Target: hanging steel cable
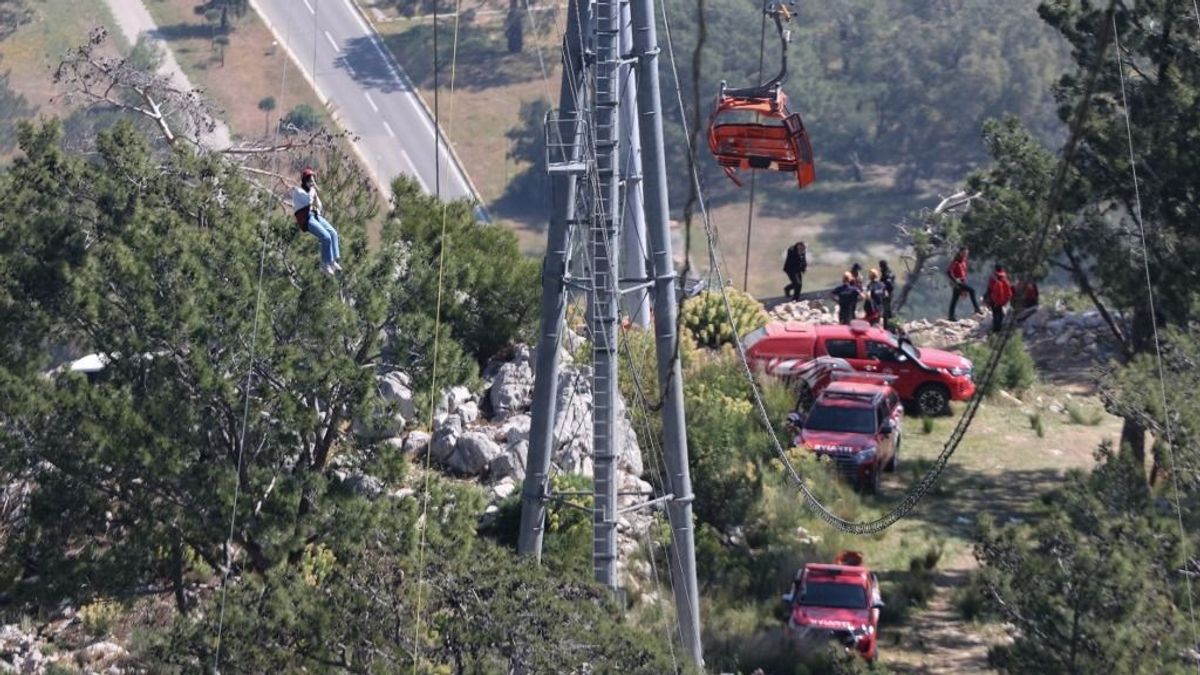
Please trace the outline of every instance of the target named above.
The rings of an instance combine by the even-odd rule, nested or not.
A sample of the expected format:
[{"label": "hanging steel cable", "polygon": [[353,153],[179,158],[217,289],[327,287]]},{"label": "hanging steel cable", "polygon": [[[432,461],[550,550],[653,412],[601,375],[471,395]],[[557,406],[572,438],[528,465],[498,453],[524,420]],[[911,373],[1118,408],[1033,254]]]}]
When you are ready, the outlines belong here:
[{"label": "hanging steel cable", "polygon": [[[1177,466],[1175,458],[1175,443],[1167,394],[1162,348],[1157,323],[1156,301],[1149,263],[1150,252],[1147,243],[1131,121],[1131,115],[1126,88],[1125,70],[1121,52],[1120,36],[1116,14],[1112,13],[1111,19],[1115,52],[1115,58],[1121,90],[1121,99],[1127,142],[1131,177],[1135,199],[1135,220],[1139,230],[1149,312],[1151,322],[1157,374],[1159,380],[1163,413],[1163,423],[1171,465],[1172,492],[1180,538],[1180,544],[1185,560],[1190,560],[1188,539],[1183,520]],[[1190,574],[1184,574],[1187,595],[1189,620],[1193,646],[1199,645],[1192,581]]]}]

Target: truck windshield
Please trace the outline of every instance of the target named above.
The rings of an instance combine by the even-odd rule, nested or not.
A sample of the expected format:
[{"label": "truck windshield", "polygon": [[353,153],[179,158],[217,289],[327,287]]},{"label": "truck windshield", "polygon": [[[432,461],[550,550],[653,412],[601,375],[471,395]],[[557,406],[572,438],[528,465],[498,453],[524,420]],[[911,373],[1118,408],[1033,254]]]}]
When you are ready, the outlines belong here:
[{"label": "truck windshield", "polygon": [[872,408],[861,406],[836,406],[822,405],[818,403],[812,408],[804,425],[804,430],[848,432],[852,433],[871,434],[875,433],[875,425],[876,417]]},{"label": "truck windshield", "polygon": [[800,604],[806,606],[859,609],[867,607],[866,594],[864,589],[858,585],[834,583],[809,582],[805,584]]},{"label": "truck windshield", "polygon": [[749,350],[767,334],[766,327],[757,329],[746,334],[742,339],[744,349]]}]

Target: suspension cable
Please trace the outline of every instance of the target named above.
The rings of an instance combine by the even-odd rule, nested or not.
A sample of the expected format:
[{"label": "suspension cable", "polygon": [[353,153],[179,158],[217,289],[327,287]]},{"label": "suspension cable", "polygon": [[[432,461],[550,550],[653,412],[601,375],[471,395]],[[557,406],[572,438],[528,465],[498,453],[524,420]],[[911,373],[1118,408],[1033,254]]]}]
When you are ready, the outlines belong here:
[{"label": "suspension cable", "polygon": [[[435,196],[442,205],[433,347],[429,401],[429,424],[433,428],[436,408],[438,367],[440,355],[440,345],[446,252],[449,247],[446,237],[449,203],[441,201],[440,161],[441,141],[440,109],[438,103],[439,81],[438,77],[437,24],[437,5],[435,1],[433,38],[434,86]],[[413,669],[414,675],[418,672],[422,659],[422,611],[426,540],[430,491],[432,443],[428,443],[425,452],[425,470],[423,481],[421,515],[419,522],[416,597],[414,616]],[[457,55],[461,9],[461,0],[456,0],[454,16],[449,101],[449,119],[447,127],[447,144],[453,136],[454,109]]]},{"label": "suspension cable", "polygon": [[[744,258],[742,291],[748,293],[748,277],[750,261],[750,251],[752,239],[752,231],[755,213],[756,183],[757,171],[750,171],[750,190],[748,206]],[[765,51],[766,20],[768,4],[771,0],[764,0],[761,20],[758,83],[763,81]],[[755,116],[756,122],[760,119],[760,115],[756,111]]]},{"label": "suspension cable", "polygon": [[[244,394],[243,412],[238,440],[234,492],[230,510],[229,527],[225,545],[225,563],[222,574],[217,634],[214,647],[213,672],[219,673],[229,577],[232,569],[232,542],[236,530],[237,510],[239,499],[250,402],[250,395],[255,361],[257,356],[257,342],[262,302],[262,283],[264,275],[269,228],[264,226],[256,285],[255,306],[252,324],[252,335]],[[286,89],[289,58],[285,53],[282,58],[279,97],[281,103]],[[269,215],[274,203],[268,198],[265,209],[264,225],[269,225]],[[279,155],[277,150],[272,159],[272,172],[278,174]],[[277,148],[280,125],[277,124],[272,136],[272,146]],[[289,21],[285,34],[285,46],[290,40],[291,25]]]},{"label": "suspension cable", "polygon": [[[1155,353],[1157,374],[1160,381],[1161,400],[1163,408],[1164,426],[1171,466],[1170,472],[1181,547],[1185,560],[1190,559],[1188,554],[1189,544],[1183,520],[1177,467],[1175,457],[1175,444],[1168,401],[1162,351],[1158,327],[1155,296],[1149,264],[1150,253],[1146,238],[1131,121],[1131,113],[1128,101],[1117,18],[1114,12],[1111,17],[1116,61],[1121,89],[1122,106],[1135,201],[1134,217],[1139,229],[1149,311],[1150,315]],[[1191,575],[1184,573],[1187,594],[1189,619],[1193,646],[1199,645]]]}]

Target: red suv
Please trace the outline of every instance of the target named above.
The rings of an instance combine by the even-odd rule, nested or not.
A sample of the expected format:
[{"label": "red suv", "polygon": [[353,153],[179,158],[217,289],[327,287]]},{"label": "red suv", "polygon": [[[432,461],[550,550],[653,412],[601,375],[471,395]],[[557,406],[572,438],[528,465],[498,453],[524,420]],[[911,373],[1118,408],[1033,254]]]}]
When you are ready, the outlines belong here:
[{"label": "red suv", "polygon": [[839,475],[851,482],[857,491],[878,492],[881,472],[895,470],[901,438],[903,407],[898,395],[888,384],[885,377],[878,377],[878,381],[869,381],[860,373],[844,380],[834,379],[816,399],[806,414],[798,412],[791,414],[789,420],[796,433],[794,443],[821,456],[830,458],[835,462]]},{"label": "red suv", "polygon": [[831,639],[860,654],[868,661],[874,661],[877,656],[878,620],[883,603],[876,575],[862,565],[862,555],[852,551],[842,551],[835,559],[833,564],[806,564],[796,575],[790,592],[782,597],[788,607],[787,636],[797,643],[808,643]]},{"label": "red suv", "polygon": [[971,361],[957,354],[932,348],[917,348],[908,340],[898,338],[884,330],[860,320],[847,325],[831,325],[784,322],[769,324],[746,335],[743,340],[749,358],[769,373],[784,372],[803,362],[822,356],[844,359],[855,370],[897,376],[893,386],[903,401],[913,405],[919,415],[935,415],[947,412],[949,401],[969,400],[974,393],[973,368]]}]

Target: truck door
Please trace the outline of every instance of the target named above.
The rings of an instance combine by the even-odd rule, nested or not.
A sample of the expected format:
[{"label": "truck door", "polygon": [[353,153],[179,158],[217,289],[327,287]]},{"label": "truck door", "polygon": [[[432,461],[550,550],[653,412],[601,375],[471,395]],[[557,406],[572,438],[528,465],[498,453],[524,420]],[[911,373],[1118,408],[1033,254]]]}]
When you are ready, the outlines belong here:
[{"label": "truck door", "polygon": [[853,338],[839,339],[830,338],[825,340],[824,344],[826,354],[832,357],[841,358],[847,361],[850,366],[856,370],[862,370],[865,364],[860,351],[859,340]]},{"label": "truck door", "polygon": [[863,344],[866,358],[861,370],[896,376],[896,380],[892,381],[892,386],[904,397],[911,397],[911,384],[914,380],[915,364],[898,350],[883,341],[866,338]]}]

